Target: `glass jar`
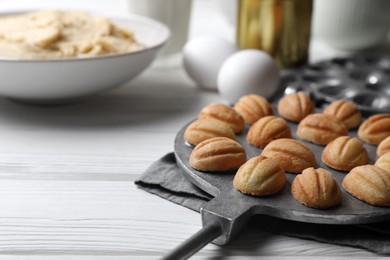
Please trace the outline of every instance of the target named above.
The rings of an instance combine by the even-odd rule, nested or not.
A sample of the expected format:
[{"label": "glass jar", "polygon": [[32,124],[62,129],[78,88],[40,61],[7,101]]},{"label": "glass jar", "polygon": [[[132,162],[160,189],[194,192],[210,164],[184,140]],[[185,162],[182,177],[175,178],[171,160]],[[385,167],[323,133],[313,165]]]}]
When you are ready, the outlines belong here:
[{"label": "glass jar", "polygon": [[310,36],[313,4],[313,0],[239,0],[238,9],[237,32],[237,43],[239,48],[244,49],[259,49],[267,52],[273,57],[280,68],[290,68],[299,66],[307,63],[308,59]]}]

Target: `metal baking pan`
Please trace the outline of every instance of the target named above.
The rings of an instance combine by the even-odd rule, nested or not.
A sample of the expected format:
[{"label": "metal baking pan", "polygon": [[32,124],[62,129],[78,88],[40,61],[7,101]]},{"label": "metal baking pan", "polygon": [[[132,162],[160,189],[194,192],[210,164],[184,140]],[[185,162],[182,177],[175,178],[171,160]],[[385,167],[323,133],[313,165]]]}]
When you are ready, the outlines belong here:
[{"label": "metal baking pan", "polygon": [[[323,210],[305,207],[294,199],[291,194],[291,183],[297,174],[287,173],[287,180],[284,189],[275,195],[264,197],[255,197],[242,194],[233,187],[233,180],[235,172],[213,173],[201,172],[193,169],[189,164],[189,158],[193,148],[184,141],[183,135],[187,125],[182,128],[176,136],[174,148],[178,166],[182,168],[185,175],[190,181],[201,189],[216,197],[201,208],[203,228],[164,258],[167,259],[183,259],[189,257],[210,242],[220,245],[226,244],[231,240],[243,229],[250,217],[256,214],[261,214],[294,221],[337,225],[338,224],[359,224],[379,222],[390,219],[390,207],[378,207],[369,205],[357,199],[345,191],[340,184],[347,173],[334,170],[325,165],[321,160],[321,156],[324,146],[316,145],[299,139],[296,135],[297,124],[288,122],[293,134],[293,138],[305,143],[315,154],[317,162],[317,168],[321,167],[332,172],[339,185],[342,192],[342,205],[334,208]],[[310,95],[315,102],[317,107],[321,107],[339,99],[350,100],[356,103],[359,110],[366,116],[378,113],[390,113],[390,56],[377,55],[375,56],[359,56],[331,59],[312,64],[281,74],[280,92],[273,98],[273,104],[284,95],[295,92],[303,91]],[[261,153],[261,149],[249,145],[246,140],[246,136],[249,126],[236,138],[244,146],[248,159]],[[376,159],[376,146],[364,144],[369,156],[369,163],[373,164]],[[357,136],[357,129],[348,131],[350,136]]]},{"label": "metal baking pan", "polygon": [[[295,200],[291,194],[291,184],[297,174],[287,173],[287,181],[282,191],[274,195],[263,197],[256,197],[243,194],[233,187],[233,179],[235,172],[203,172],[193,169],[189,164],[189,157],[194,147],[185,142],[183,135],[187,125],[180,130],[175,139],[174,149],[178,165],[182,168],[185,175],[190,181],[201,189],[214,196],[212,200],[204,205],[201,210],[203,228],[196,234],[185,242],[164,259],[185,259],[210,242],[220,245],[226,244],[231,240],[243,229],[250,217],[256,214],[261,214],[294,221],[327,224],[358,224],[378,222],[390,219],[390,207],[382,207],[372,206],[357,199],[345,191],[340,184],[347,173],[334,170],[325,165],[321,160],[321,156],[324,146],[316,145],[302,140],[296,136],[297,123],[288,122],[293,134],[293,138],[306,144],[315,154],[317,162],[317,168],[321,167],[333,173],[334,177],[339,184],[342,192],[342,205],[337,207],[328,209],[315,209],[304,206]],[[262,150],[247,143],[246,136],[249,127],[247,126],[244,132],[236,136],[238,140],[244,147],[247,154],[247,159],[260,154]],[[376,146],[364,144],[369,156],[369,163],[373,164],[376,159]],[[357,136],[357,130],[349,131],[349,136]]]},{"label": "metal baking pan", "polygon": [[377,113],[390,113],[390,56],[380,55],[356,56],[326,60],[301,67],[286,76],[282,77],[282,84],[281,88],[285,90],[285,94],[301,90],[310,93],[317,103],[322,102],[329,103],[338,99],[343,99],[352,101],[356,103],[360,111],[367,115]]}]

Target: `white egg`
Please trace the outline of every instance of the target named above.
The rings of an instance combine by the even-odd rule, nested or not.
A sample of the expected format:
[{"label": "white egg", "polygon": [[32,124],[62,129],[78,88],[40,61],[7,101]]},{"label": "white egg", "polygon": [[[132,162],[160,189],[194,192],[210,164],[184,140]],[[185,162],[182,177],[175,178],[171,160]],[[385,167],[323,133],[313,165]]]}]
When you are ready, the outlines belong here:
[{"label": "white egg", "polygon": [[222,97],[232,104],[236,103],[240,97],[250,94],[256,94],[268,98],[272,97],[276,92],[278,88],[280,80],[279,70],[273,58],[267,53],[259,50],[249,49],[236,52],[225,61],[221,67],[218,76],[218,90]]},{"label": "white egg", "polygon": [[224,61],[230,56],[237,51],[236,46],[223,38],[214,36],[204,36],[193,39],[186,43],[183,49],[183,65],[185,70],[191,79],[192,79],[200,86],[209,89],[217,90],[217,79],[220,68]]}]

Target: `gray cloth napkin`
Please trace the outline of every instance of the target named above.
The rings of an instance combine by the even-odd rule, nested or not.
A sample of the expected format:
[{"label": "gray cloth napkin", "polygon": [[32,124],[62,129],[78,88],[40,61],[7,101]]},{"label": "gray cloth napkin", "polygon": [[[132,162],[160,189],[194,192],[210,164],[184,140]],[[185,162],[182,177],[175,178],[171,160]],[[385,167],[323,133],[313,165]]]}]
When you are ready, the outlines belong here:
[{"label": "gray cloth napkin", "polygon": [[[360,247],[383,255],[390,255],[390,221],[364,225],[333,225],[304,223],[279,219],[267,216],[257,215],[253,217],[248,225],[249,228],[257,228],[271,233],[280,234],[346,246]],[[201,190],[187,180],[181,170],[176,164],[174,153],[169,153],[151,165],[135,183],[140,188],[173,202],[199,212],[203,204],[209,201],[212,197]]]}]

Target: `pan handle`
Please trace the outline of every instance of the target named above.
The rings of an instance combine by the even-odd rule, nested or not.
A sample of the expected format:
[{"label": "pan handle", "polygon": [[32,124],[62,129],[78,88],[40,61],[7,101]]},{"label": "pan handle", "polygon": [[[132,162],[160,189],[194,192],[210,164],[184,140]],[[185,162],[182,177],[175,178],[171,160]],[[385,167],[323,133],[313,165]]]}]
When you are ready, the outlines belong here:
[{"label": "pan handle", "polygon": [[[188,239],[162,259],[167,260],[187,259],[209,243],[212,242],[218,245],[223,245],[227,243],[239,233],[247,223],[248,219],[255,213],[252,211],[253,205],[244,203],[238,203],[234,195],[236,193],[224,193],[226,194],[221,194],[209,202],[203,205],[201,209],[203,227],[198,232]],[[232,204],[226,205],[226,201],[230,202]],[[230,206],[234,204],[234,208]]]},{"label": "pan handle", "polygon": [[176,248],[169,253],[169,254],[162,258],[162,260],[174,260],[187,259],[193,255],[209,243],[222,234],[222,227],[221,223],[217,220],[213,220],[203,225],[203,227],[196,233]]}]

